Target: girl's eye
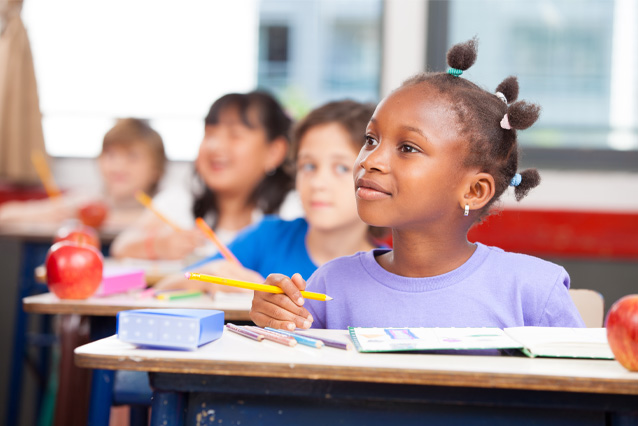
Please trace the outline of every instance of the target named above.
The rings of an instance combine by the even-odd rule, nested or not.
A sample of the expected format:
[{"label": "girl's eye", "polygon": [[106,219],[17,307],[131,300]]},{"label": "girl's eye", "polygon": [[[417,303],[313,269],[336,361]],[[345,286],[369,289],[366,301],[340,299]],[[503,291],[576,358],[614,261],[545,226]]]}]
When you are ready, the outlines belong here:
[{"label": "girl's eye", "polygon": [[335,166],[335,170],[337,173],[338,174],[350,174],[351,170],[351,168],[346,165],[345,165],[340,164]]},{"label": "girl's eye", "polygon": [[414,147],[410,145],[406,144],[404,144],[400,146],[400,151],[406,153],[415,153],[419,151]]},{"label": "girl's eye", "polygon": [[366,136],[366,142],[365,140],[366,145],[370,146],[374,146],[378,145],[378,141],[374,138],[370,136]]},{"label": "girl's eye", "polygon": [[303,172],[307,172],[314,171],[316,167],[315,166],[314,164],[310,163],[300,163],[302,164],[298,164],[297,169],[298,171]]}]

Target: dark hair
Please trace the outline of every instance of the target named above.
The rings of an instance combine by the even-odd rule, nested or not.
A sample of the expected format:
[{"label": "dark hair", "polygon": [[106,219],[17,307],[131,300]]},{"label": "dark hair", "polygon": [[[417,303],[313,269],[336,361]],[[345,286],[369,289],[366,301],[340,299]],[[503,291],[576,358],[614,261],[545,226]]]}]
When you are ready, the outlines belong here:
[{"label": "dark hair", "polygon": [[[448,99],[458,118],[460,134],[467,136],[468,150],[463,164],[467,167],[477,167],[493,176],[495,181],[495,194],[483,209],[479,217],[486,215],[491,205],[500,198],[517,172],[519,155],[517,141],[517,130],[524,130],[536,122],[540,114],[540,106],[522,101],[515,102],[518,96],[519,87],[516,77],[511,76],[502,81],[495,90],[503,96],[491,93],[464,78],[458,77],[446,72],[422,73],[412,77],[404,82],[403,86],[427,84],[436,89]],[[452,68],[463,71],[469,69],[476,61],[478,40],[474,39],[455,45],[447,52],[447,63]],[[516,200],[520,201],[529,191],[540,183],[540,175],[536,169],[528,169],[521,172],[521,182],[515,189]],[[511,129],[502,128],[501,123],[506,113]]]},{"label": "dark hair", "polygon": [[[374,112],[376,105],[369,103],[361,103],[353,100],[332,101],[313,110],[294,126],[293,135],[292,148],[290,153],[291,163],[295,162],[299,152],[301,141],[307,132],[313,128],[318,126],[335,123],[339,125],[348,133],[352,147],[355,151],[360,150],[365,143],[365,134],[368,123]],[[369,226],[368,231],[370,242],[376,245],[386,236],[388,229],[384,228]]]},{"label": "dark hair", "polygon": [[335,123],[340,125],[348,134],[352,143],[353,148],[358,150],[365,144],[365,131],[368,123],[377,105],[370,103],[360,103],[353,100],[332,101],[313,110],[294,126],[291,154],[290,157],[295,162],[298,154],[301,139],[310,129],[320,125]]},{"label": "dark hair", "polygon": [[113,146],[126,147],[136,143],[140,143],[149,147],[157,172],[157,179],[149,190],[151,194],[155,192],[160,179],[164,173],[167,161],[163,141],[159,133],[152,128],[147,120],[134,118],[124,118],[117,120],[115,124],[105,135],[103,139],[102,152]]},{"label": "dark hair", "polygon": [[[266,92],[254,91],[246,94],[234,93],[224,95],[213,103],[205,119],[205,125],[214,125],[219,123],[220,114],[229,110],[236,110],[243,124],[249,128],[262,127],[266,134],[267,143],[271,143],[279,138],[283,138],[290,144],[289,134],[292,121],[275,98]],[[294,184],[285,161],[273,171],[268,173],[251,194],[250,202],[254,202],[265,214],[276,213]],[[195,199],[193,206],[193,214],[197,217],[204,217],[211,212],[216,215],[218,208],[215,193],[204,184]]]}]

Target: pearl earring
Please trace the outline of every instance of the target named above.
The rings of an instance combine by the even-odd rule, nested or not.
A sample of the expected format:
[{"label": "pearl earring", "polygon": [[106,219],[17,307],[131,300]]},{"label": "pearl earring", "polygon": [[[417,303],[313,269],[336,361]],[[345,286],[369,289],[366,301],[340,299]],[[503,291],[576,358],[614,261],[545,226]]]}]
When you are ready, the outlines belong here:
[{"label": "pearl earring", "polygon": [[464,212],[464,216],[468,216],[469,214],[469,204],[466,204],[465,207]]}]

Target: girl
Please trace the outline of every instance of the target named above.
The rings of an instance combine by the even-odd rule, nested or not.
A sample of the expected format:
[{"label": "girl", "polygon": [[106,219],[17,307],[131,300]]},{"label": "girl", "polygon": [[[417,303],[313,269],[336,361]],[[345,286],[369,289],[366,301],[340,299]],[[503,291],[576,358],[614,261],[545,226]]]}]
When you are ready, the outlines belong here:
[{"label": "girl", "polygon": [[77,217],[80,207],[96,203],[102,204],[108,211],[104,225],[121,229],[130,224],[143,212],[143,208],[135,199],[136,191],[144,191],[154,195],[165,168],[166,158],[162,138],[145,120],[129,118],[119,120],[104,136],[102,150],[97,160],[103,187],[101,191],[95,191],[91,194],[81,190],[72,190],[59,197],[51,199],[7,203],[0,206],[0,223],[19,223],[48,222],[57,223]]},{"label": "girl", "polygon": [[309,281],[308,290],[329,294],[334,300],[328,302],[304,301],[299,292],[307,286],[301,276],[270,275],[266,282],[283,288],[285,295],[256,292],[250,316],[257,325],[288,329],[315,327],[324,328],[410,326],[443,327],[580,326],[584,325],[568,293],[569,278],[563,267],[529,256],[505,252],[501,249],[467,241],[467,232],[476,221],[487,214],[490,207],[511,183],[518,201],[540,182],[536,169],[517,173],[518,153],[516,132],[533,124],[539,116],[539,106],[517,101],[518,83],[513,76],[504,80],[493,95],[459,76],[476,60],[476,40],[452,47],[448,54],[448,64],[453,68],[447,73],[426,73],[411,78],[378,105],[366,131],[366,143],[355,162],[354,175],[358,213],[367,224],[392,228],[393,250],[379,249],[333,260],[319,268]]},{"label": "girl", "polygon": [[[263,277],[275,272],[290,275],[297,272],[307,279],[321,265],[333,258],[375,248],[374,239],[381,236],[381,230],[368,227],[357,215],[355,198],[352,193],[352,166],[365,140],[361,137],[374,110],[374,106],[348,100],[329,103],[310,112],[294,129],[292,157],[296,167],[296,188],[306,217],[288,221],[275,217],[268,217],[258,224],[245,231],[230,244],[229,248],[243,266],[223,259],[219,254],[212,258],[212,263],[189,267],[200,272],[250,281],[264,282]],[[184,280],[182,275],[157,284],[156,288],[182,288],[214,290],[215,286],[191,280]]]},{"label": "girl", "polygon": [[[194,226],[195,217],[203,217],[225,243],[229,243],[239,230],[262,219],[263,214],[277,213],[292,185],[292,178],[283,168],[289,144],[288,135],[291,121],[276,100],[265,92],[253,92],[245,94],[228,94],[214,102],[205,120],[205,132],[195,163],[197,182],[192,194],[181,189],[161,192],[153,201],[155,207],[184,230],[179,232],[168,226],[153,213],[148,210],[139,221],[116,238],[111,246],[111,255],[115,257],[130,257],[152,259],[182,259],[207,242]],[[215,249],[211,243],[200,254],[211,254]]]}]

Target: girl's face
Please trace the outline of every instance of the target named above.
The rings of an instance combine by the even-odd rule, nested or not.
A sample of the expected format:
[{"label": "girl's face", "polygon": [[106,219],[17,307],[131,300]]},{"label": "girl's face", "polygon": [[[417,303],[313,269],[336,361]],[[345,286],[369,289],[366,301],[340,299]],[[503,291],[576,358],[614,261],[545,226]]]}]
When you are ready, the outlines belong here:
[{"label": "girl's face", "polygon": [[98,163],[107,195],[111,198],[117,200],[123,200],[134,199],[136,191],[150,192],[149,191],[158,178],[158,173],[153,155],[149,147],[140,141],[126,146],[112,145],[105,149],[98,158]]},{"label": "girl's face", "polygon": [[[221,113],[217,125],[206,125],[204,138],[201,143],[195,165],[199,174],[205,183],[210,189],[219,194],[250,194],[267,173],[277,168],[283,160],[283,156],[273,155],[273,150],[278,143],[268,143],[265,129],[261,126],[256,125],[252,128],[247,127],[241,120],[238,111],[229,108]],[[258,123],[254,118],[251,122]],[[285,156],[285,147],[283,152]]]},{"label": "girl's face", "polygon": [[360,226],[367,226],[358,218],[355,199],[352,192],[352,169],[357,155],[357,151],[349,135],[339,124],[329,123],[310,128],[303,136],[301,140],[296,163],[297,172],[296,179],[296,188],[300,197],[307,222],[315,229],[327,231],[335,230],[343,227]]},{"label": "girl's face", "polygon": [[367,128],[366,143],[361,150],[354,166],[354,173],[357,208],[362,219],[370,225],[400,229],[419,229],[442,223],[456,215],[463,215],[458,203],[463,197],[462,179],[467,171],[462,166],[465,153],[465,145],[457,130],[457,119],[447,99],[428,84],[399,88],[379,104]]}]

